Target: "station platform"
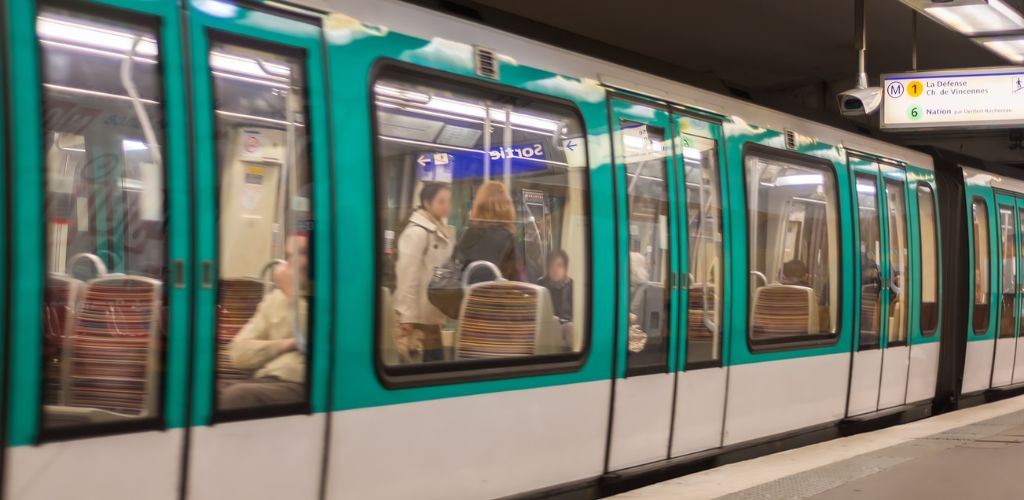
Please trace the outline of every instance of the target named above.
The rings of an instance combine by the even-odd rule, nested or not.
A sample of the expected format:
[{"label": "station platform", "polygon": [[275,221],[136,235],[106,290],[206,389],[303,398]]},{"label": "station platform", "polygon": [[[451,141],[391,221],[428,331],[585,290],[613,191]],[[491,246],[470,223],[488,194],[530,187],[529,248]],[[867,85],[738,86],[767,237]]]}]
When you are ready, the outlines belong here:
[{"label": "station platform", "polygon": [[730,500],[797,499],[832,500],[869,499],[873,500],[926,498],[932,500],[978,498],[993,499],[1024,498],[1024,395],[937,416],[916,422],[834,440],[723,466],[623,493],[611,498],[622,500],[668,500],[721,498]]}]

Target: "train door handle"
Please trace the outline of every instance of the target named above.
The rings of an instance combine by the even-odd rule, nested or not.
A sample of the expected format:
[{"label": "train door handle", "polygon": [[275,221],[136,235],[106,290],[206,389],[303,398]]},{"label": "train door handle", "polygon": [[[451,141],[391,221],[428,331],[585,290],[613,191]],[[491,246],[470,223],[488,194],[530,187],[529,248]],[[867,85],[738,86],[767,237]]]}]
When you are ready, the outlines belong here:
[{"label": "train door handle", "polygon": [[185,270],[184,261],[181,259],[175,259],[173,262],[171,271],[173,275],[172,280],[174,288],[180,289],[185,287]]},{"label": "train door handle", "polygon": [[213,284],[213,266],[211,260],[203,260],[201,264],[201,287],[207,289],[212,288]]}]

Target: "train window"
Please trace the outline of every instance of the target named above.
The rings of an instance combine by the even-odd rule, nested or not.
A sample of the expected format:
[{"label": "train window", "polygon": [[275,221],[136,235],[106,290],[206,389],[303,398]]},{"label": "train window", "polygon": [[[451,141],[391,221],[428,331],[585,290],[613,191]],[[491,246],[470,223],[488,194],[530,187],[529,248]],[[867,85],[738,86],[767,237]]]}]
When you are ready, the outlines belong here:
[{"label": "train window", "polygon": [[832,169],[822,162],[752,152],[745,160],[747,190],[750,281],[749,305],[749,338],[752,348],[771,349],[833,342],[838,331],[839,285],[838,217],[836,180]]},{"label": "train window", "polygon": [[716,361],[721,358],[721,331],[723,288],[722,229],[722,207],[717,145],[714,141],[683,133],[681,137],[689,240],[689,284],[686,361],[687,365]]},{"label": "train window", "polygon": [[919,225],[922,258],[921,263],[920,282],[921,286],[920,319],[920,326],[923,336],[929,336],[934,335],[938,327],[939,310],[938,297],[938,252],[937,225],[934,194],[931,186],[924,184],[919,184],[917,190],[918,197]]},{"label": "train window", "polygon": [[907,215],[905,199],[905,184],[901,181],[885,180],[885,186],[888,206],[889,283],[890,295],[887,337],[889,347],[903,345],[907,342],[908,293],[907,280],[908,260]]},{"label": "train window", "polygon": [[987,202],[981,198],[975,198],[972,202],[974,251],[974,284],[973,328],[976,335],[982,335],[986,333],[989,324],[990,304],[990,283],[989,222]]},{"label": "train window", "polygon": [[387,67],[373,85],[379,237],[378,272],[378,355],[386,370],[395,375],[473,369],[498,363],[504,365],[573,359],[584,349],[589,285],[586,145],[582,121],[572,107],[534,96],[490,90],[473,84],[437,79],[407,69]]},{"label": "train window", "polygon": [[304,53],[296,49],[270,48],[253,49],[240,44],[213,41],[209,55],[215,108],[219,215],[218,302],[216,320],[216,343],[217,409],[225,411],[293,405],[306,401],[311,261],[313,221],[306,113]]},{"label": "train window", "polygon": [[1017,323],[1015,302],[1016,298],[1018,273],[1017,268],[1017,249],[1015,211],[1012,206],[1004,205],[999,205],[1001,263],[1000,298],[1000,315],[999,338],[1014,338]]},{"label": "train window", "polygon": [[162,83],[156,28],[108,20],[44,7],[36,19],[40,48],[44,112],[46,216],[46,266],[48,274],[44,291],[44,332],[43,429],[51,429],[139,421],[160,416],[166,298],[162,287],[167,273],[164,195]]},{"label": "train window", "polygon": [[622,162],[626,172],[629,242],[629,329],[627,370],[631,373],[667,367],[669,341],[670,245],[669,236],[668,161],[673,147],[667,141],[664,129],[624,119],[620,124],[621,133]]},{"label": "train window", "polygon": [[856,174],[856,186],[858,205],[860,242],[859,246],[861,274],[860,286],[860,333],[858,345],[861,350],[880,347],[880,325],[882,309],[881,280],[881,235],[877,188],[877,179],[875,175]]}]

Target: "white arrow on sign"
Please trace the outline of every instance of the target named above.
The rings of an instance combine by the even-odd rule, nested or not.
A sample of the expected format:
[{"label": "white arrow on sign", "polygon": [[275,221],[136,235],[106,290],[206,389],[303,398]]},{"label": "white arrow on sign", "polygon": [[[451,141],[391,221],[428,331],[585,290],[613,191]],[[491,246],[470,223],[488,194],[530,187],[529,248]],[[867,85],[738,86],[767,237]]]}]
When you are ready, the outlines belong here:
[{"label": "white arrow on sign", "polygon": [[420,166],[424,166],[429,163],[429,156],[425,154],[418,156],[417,162]]}]

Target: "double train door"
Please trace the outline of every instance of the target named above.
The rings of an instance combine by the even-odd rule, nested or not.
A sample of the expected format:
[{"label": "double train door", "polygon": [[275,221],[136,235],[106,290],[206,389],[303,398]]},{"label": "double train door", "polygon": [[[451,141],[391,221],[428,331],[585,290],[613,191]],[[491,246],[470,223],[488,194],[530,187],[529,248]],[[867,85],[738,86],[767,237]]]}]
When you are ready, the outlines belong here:
[{"label": "double train door", "polygon": [[182,80],[180,11],[174,2],[107,0],[68,2],[22,0],[4,3],[12,78],[8,90],[17,127],[12,130],[11,213],[11,296],[9,324],[18,334],[11,337],[5,490],[6,498],[31,499],[90,498],[118,499],[149,498],[165,500],[179,499],[186,431],[189,325],[190,204],[188,186],[187,103]]},{"label": "double train door", "polygon": [[1018,230],[1020,225],[1018,205],[1020,201],[1012,194],[996,193],[995,202],[998,226],[998,249],[1000,271],[998,275],[998,322],[993,357],[991,387],[1006,386],[1024,377],[1024,373],[1018,373],[1015,369],[1018,347],[1021,291],[1020,274],[1020,246]]},{"label": "double train door", "polygon": [[633,99],[616,97],[610,100],[620,241],[618,349],[608,470],[616,470],[721,446],[726,374],[722,361],[725,274],[722,244],[723,231],[720,157],[721,125],[717,122],[671,111],[668,107]]},{"label": "double train door", "polygon": [[[326,438],[329,266],[328,233],[317,233],[315,219],[330,213],[326,139],[326,107],[320,20],[288,18],[231,4],[196,0],[189,7],[195,158],[196,255],[192,406],[186,494],[189,499],[240,498],[279,498],[282,492],[295,499],[318,499],[323,469]],[[281,464],[288,464],[289,474],[280,474]],[[325,279],[312,280],[314,270]]]},{"label": "double train door", "polygon": [[860,307],[858,313],[859,330],[854,347],[850,392],[847,415],[853,416],[905,405],[910,359],[909,324],[910,268],[910,239],[908,230],[907,183],[905,171],[898,166],[854,155],[849,162],[854,172],[858,217],[860,281],[857,285]]}]

